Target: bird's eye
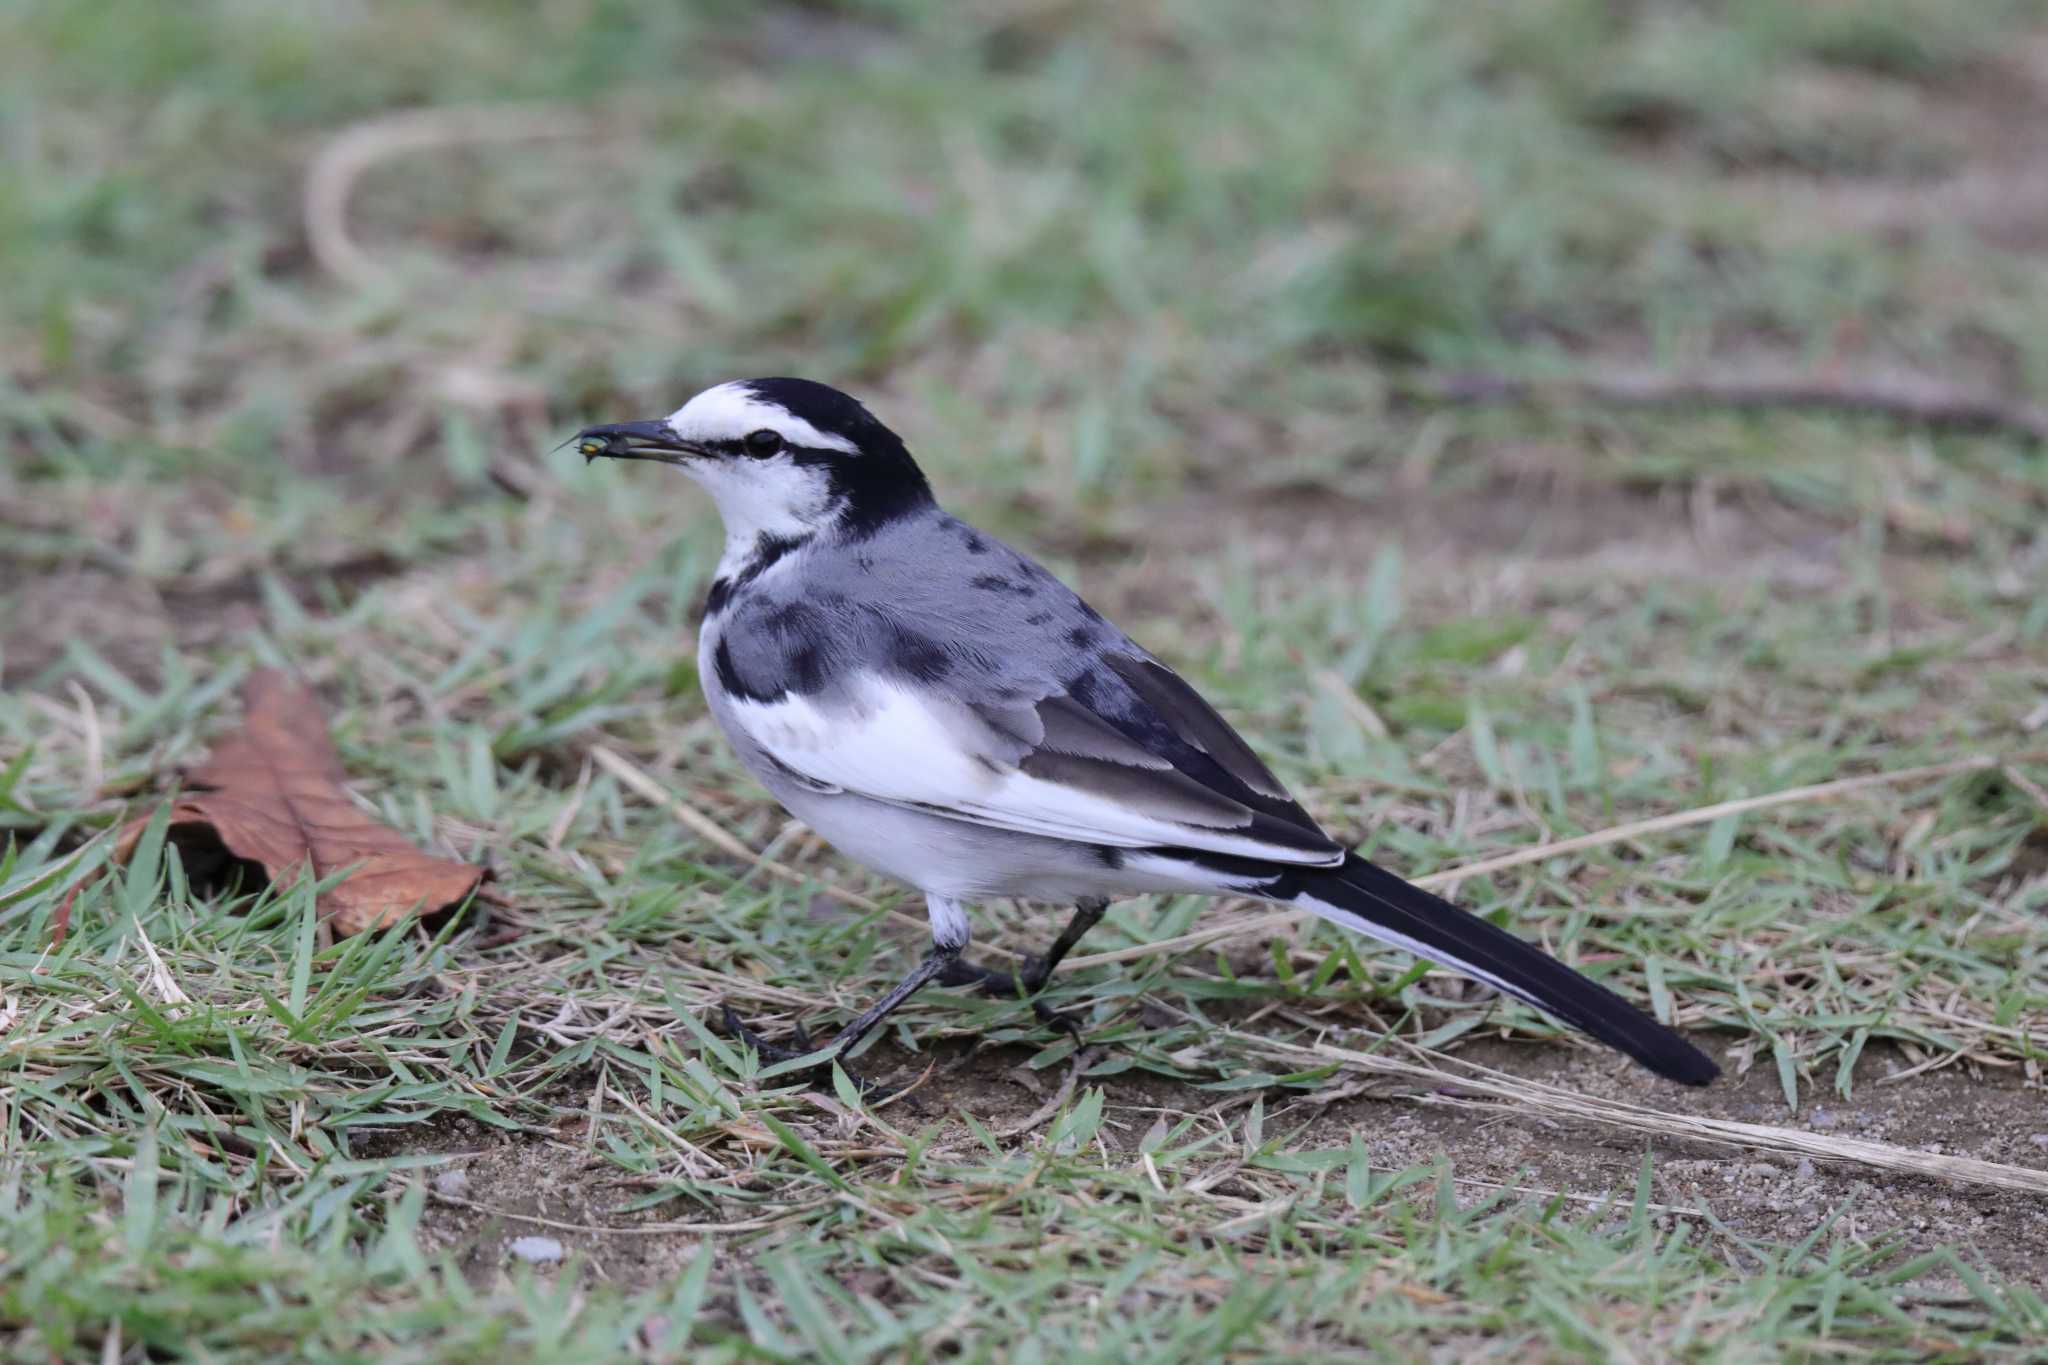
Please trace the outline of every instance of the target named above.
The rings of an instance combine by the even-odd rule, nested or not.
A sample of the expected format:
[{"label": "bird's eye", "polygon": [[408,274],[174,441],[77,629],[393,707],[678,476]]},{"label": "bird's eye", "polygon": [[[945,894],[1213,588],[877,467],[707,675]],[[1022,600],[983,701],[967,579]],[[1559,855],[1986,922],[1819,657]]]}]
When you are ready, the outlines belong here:
[{"label": "bird's eye", "polygon": [[760,457],[772,456],[782,448],[783,442],[780,434],[771,429],[760,429],[752,432],[745,439],[745,445],[748,453],[753,456]]}]

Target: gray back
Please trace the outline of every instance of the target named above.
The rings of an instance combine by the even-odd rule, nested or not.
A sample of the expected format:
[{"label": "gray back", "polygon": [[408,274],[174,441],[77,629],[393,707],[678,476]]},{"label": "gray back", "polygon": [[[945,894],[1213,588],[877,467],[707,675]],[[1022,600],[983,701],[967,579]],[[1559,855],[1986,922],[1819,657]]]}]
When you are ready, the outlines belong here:
[{"label": "gray back", "polygon": [[934,687],[970,706],[1001,709],[1063,691],[1105,650],[1145,657],[1143,651],[1046,570],[1006,544],[935,508],[882,526],[874,536],[850,540],[826,532],[793,553],[789,564],[734,593],[721,620],[721,683],[738,695],[767,701],[790,691],[829,704],[852,677],[869,671]]}]

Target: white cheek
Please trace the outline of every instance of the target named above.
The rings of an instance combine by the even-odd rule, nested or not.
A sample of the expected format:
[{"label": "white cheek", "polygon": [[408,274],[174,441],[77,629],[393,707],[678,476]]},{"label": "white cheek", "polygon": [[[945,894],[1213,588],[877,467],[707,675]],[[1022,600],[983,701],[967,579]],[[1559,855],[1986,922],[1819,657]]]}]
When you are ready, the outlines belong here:
[{"label": "white cheek", "polygon": [[763,534],[793,536],[815,529],[830,504],[829,489],[822,472],[797,467],[787,456],[764,460],[729,461],[712,459],[695,460],[683,467],[714,499],[725,525],[729,543],[750,547]]}]

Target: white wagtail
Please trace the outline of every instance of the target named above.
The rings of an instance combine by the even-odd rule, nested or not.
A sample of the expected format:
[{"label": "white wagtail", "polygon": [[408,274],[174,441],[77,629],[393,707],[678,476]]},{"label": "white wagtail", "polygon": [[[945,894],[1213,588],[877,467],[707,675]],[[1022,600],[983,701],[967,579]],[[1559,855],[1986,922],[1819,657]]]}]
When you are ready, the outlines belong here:
[{"label": "white wagtail", "polygon": [[[1296,907],[1471,975],[1566,1021],[1665,1077],[1700,1086],[1718,1067],[1684,1038],[1534,946],[1349,852],[1318,825],[1238,734],[1195,690],[1031,559],[941,509],[902,441],[853,398],[812,380],[768,378],[718,384],[663,419],[588,427],[575,439],[582,454],[674,463],[715,498],[727,535],[699,634],[700,678],[711,711],[746,766],[787,809],[848,855],[925,893],[933,944],[914,971],[837,1035],[838,1059],[926,982],[995,981],[1032,994],[1116,896],[1184,892],[1250,897]],[[969,904],[995,896],[1075,905],[1073,917],[1048,952],[1017,978],[968,967]]]}]

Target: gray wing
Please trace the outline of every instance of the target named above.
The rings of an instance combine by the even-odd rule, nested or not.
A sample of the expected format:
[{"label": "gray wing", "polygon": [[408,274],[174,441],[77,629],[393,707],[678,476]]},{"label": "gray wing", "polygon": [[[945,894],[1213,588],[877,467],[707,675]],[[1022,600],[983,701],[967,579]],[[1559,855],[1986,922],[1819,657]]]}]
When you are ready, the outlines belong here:
[{"label": "gray wing", "polygon": [[983,703],[975,709],[991,727],[1015,741],[1016,765],[1027,774],[1188,826],[1190,847],[1214,847],[1203,835],[1226,835],[1263,845],[1262,855],[1283,862],[1335,865],[1345,853],[1295,800],[1249,746],[1193,688],[1163,664],[1133,646],[1101,648],[1058,689],[1029,705]]}]

